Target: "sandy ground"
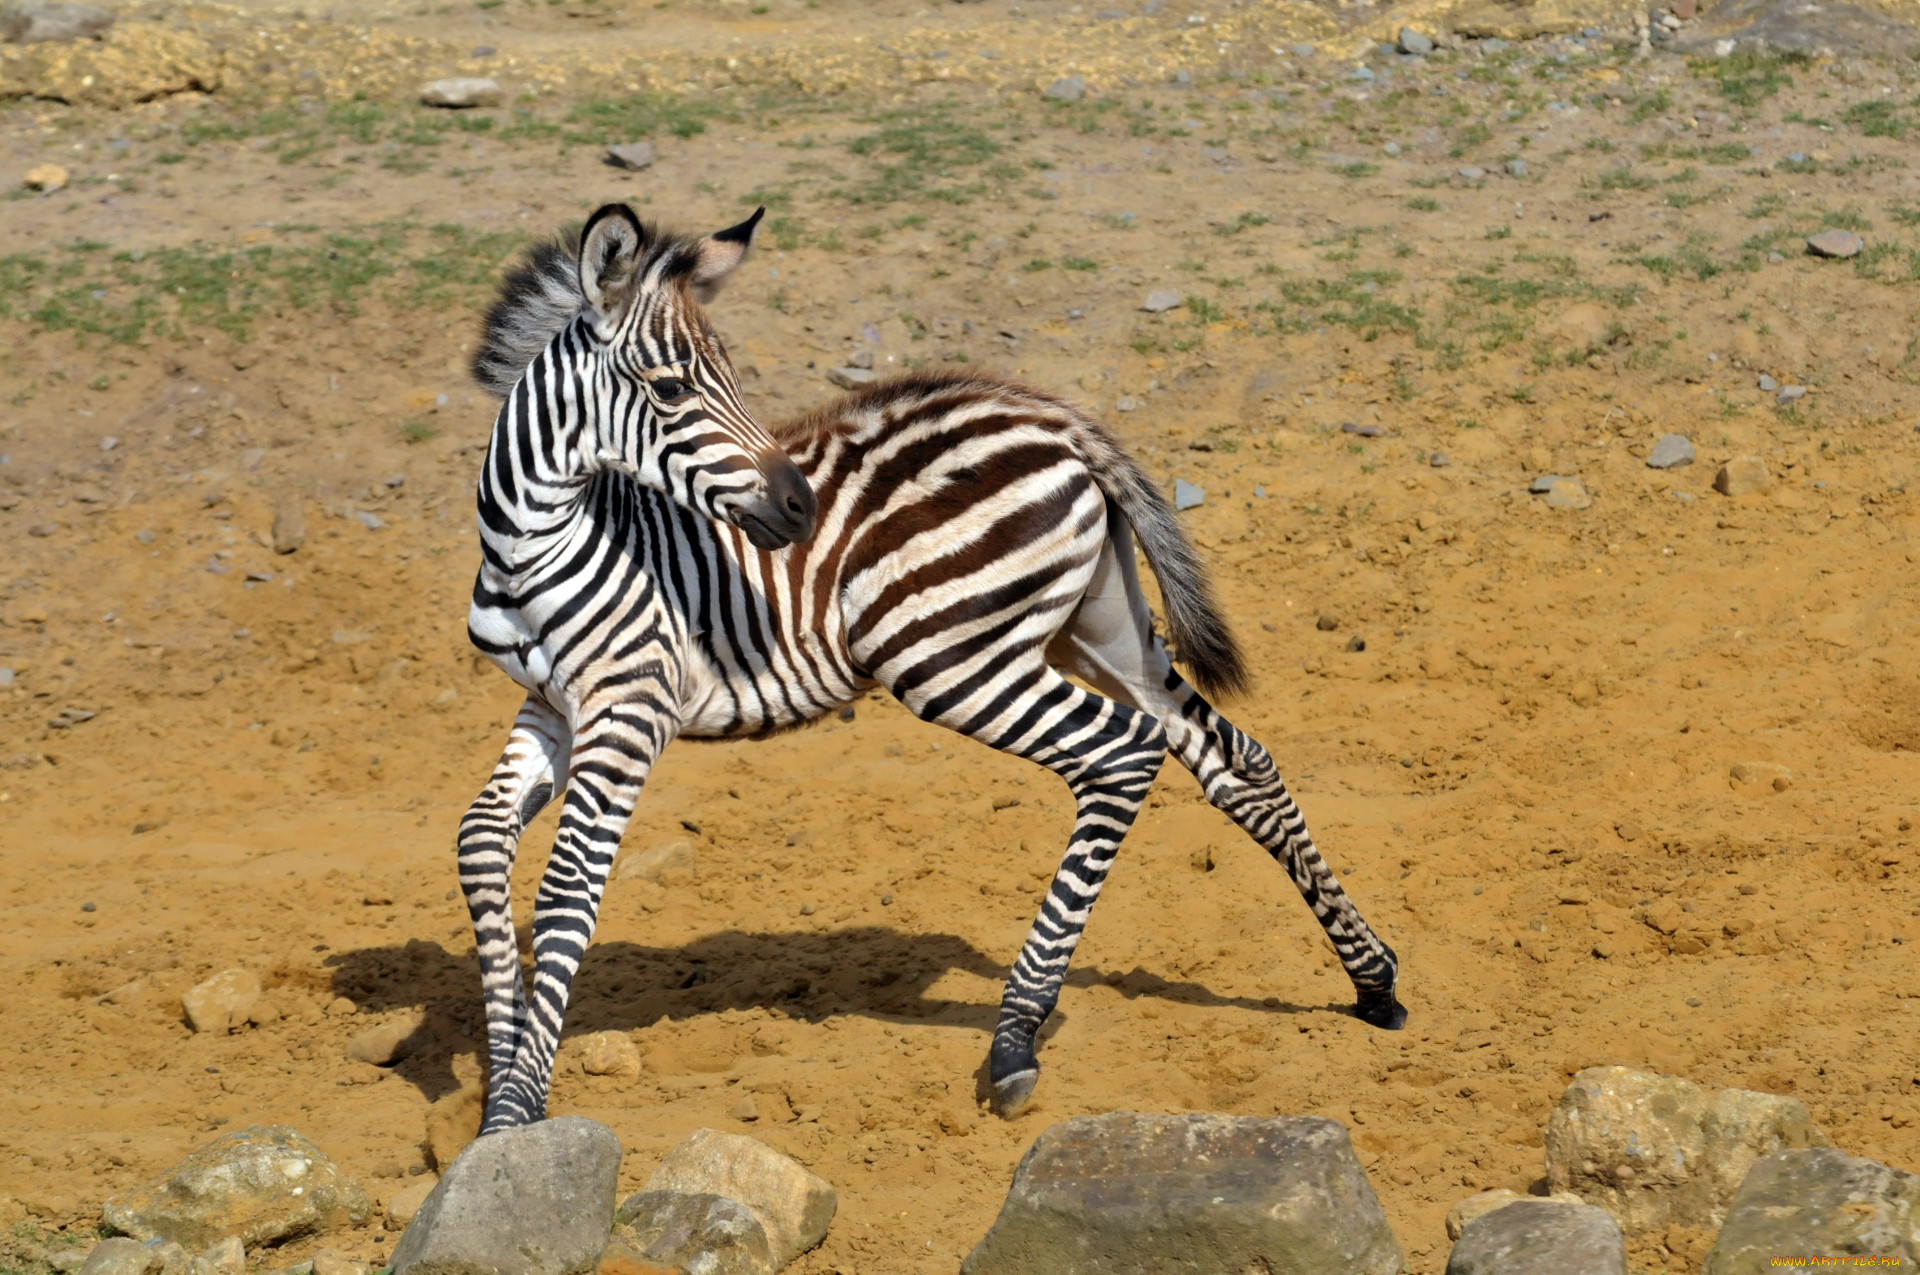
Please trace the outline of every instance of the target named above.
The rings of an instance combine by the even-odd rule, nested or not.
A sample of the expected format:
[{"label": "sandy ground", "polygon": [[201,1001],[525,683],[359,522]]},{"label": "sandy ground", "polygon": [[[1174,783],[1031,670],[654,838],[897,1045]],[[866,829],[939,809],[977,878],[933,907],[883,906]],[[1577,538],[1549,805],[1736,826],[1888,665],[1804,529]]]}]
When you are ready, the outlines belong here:
[{"label": "sandy ground", "polygon": [[[612,887],[567,1029],[629,1031],[647,1062],[639,1080],[588,1077],[563,1045],[552,1110],[605,1120],[628,1147],[623,1190],[697,1126],[746,1131],[804,1160],[841,1192],[832,1234],[799,1271],[949,1272],[990,1224],[1021,1150],[1051,1121],[1114,1108],[1320,1114],[1348,1123],[1416,1272],[1443,1268],[1445,1209],[1472,1190],[1540,1180],[1542,1122],[1574,1069],[1619,1062],[1801,1097],[1842,1148],[1907,1168],[1920,1162],[1913,832],[1920,683],[1914,672],[1916,189],[1899,136],[1867,135],[1854,103],[1912,99],[1914,80],[1863,62],[1800,67],[1746,106],[1676,59],[1624,62],[1540,46],[1400,68],[1369,85],[1312,62],[1295,77],[1101,93],[1075,106],[925,87],[891,103],[798,100],[766,113],[735,103],[635,176],[551,137],[447,134],[412,172],[354,160],[350,140],[284,163],[236,107],[163,103],[120,114],[16,103],[0,115],[0,170],[60,156],[75,185],[0,206],[0,248],[14,286],[0,364],[0,661],[0,981],[10,1082],[0,1094],[0,1192],[71,1236],[95,1224],[103,1197],[158,1173],[222,1128],[295,1124],[384,1199],[421,1166],[427,1105],[477,1075],[478,986],[451,850],[457,818],[488,772],[519,696],[466,647],[464,599],[476,561],[470,493],[491,410],[462,374],[487,280],[515,243],[615,196],[681,223],[718,228],[769,196],[783,222],[713,313],[768,421],[826,399],[824,371],[864,344],[884,367],[964,359],[1076,394],[1099,408],[1157,476],[1206,489],[1190,519],[1253,661],[1256,689],[1228,710],[1271,749],[1349,891],[1402,955],[1408,1030],[1382,1034],[1347,1016],[1348,986],[1289,882],[1171,767],[1120,857],[1048,1036],[1035,1108],[1011,1123],[986,1115],[976,1088],[1001,983],[1071,822],[1058,784],[867,698],[855,717],[763,742],[676,745],[657,771],[627,844],[691,843],[690,874]],[[282,1019],[224,1037],[189,1032],[179,993],[233,965],[259,972]],[[882,197],[895,129],[979,128],[998,151]],[[302,299],[261,260],[342,261],[386,227],[391,277]],[[236,280],[226,311],[184,310],[141,270],[175,250]],[[346,1061],[345,1041],[381,1016],[425,1007],[421,1049],[389,1071]],[[1836,221],[1865,229],[1866,264],[1806,258],[1798,236]],[[1640,1269],[1697,1270],[1703,1236],[1638,1241]],[[125,311],[145,295],[154,318],[131,339],[47,327]],[[1771,488],[1734,499],[1711,490],[1720,461],[1761,458]],[[1591,507],[1551,510],[1526,487],[1539,473],[1578,474]],[[1662,475],[1640,458],[1664,432],[1690,434],[1700,459]],[[266,543],[275,507],[303,509],[307,543],[284,557]],[[324,1243],[378,1265],[391,1240],[372,1227]],[[552,828],[544,819],[525,840],[524,910]],[[1789,408],[1755,387],[1762,372],[1812,391]],[[1193,299],[1159,317],[1137,309],[1152,287]],[[311,1253],[312,1240],[251,1255],[270,1268]]]}]

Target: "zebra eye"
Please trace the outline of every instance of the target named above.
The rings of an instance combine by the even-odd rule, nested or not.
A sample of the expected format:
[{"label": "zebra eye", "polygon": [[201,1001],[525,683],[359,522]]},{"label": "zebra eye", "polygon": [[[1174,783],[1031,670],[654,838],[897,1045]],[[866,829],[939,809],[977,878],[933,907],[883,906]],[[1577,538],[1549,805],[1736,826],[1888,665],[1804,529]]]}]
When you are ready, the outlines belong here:
[{"label": "zebra eye", "polygon": [[649,384],[654,395],[661,400],[674,400],[683,397],[690,392],[690,387],[685,381],[675,378],[668,377],[653,379]]}]

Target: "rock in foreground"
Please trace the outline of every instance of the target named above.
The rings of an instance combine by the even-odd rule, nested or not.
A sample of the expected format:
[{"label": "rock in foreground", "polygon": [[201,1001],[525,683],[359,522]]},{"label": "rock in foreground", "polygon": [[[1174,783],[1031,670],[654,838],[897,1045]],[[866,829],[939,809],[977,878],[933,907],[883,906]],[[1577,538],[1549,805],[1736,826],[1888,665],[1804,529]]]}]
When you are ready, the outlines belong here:
[{"label": "rock in foreground", "polygon": [[641,1193],[628,1201],[619,1212],[625,1223],[615,1228],[608,1253],[601,1256],[604,1273],[609,1255],[631,1257],[637,1265],[651,1264],[700,1271],[702,1275],[770,1275],[777,1270],[764,1227],[752,1210],[734,1200],[708,1193],[689,1194],[665,1191]]},{"label": "rock in foreground", "polygon": [[1726,1221],[1705,1263],[1703,1275],[1753,1275],[1777,1267],[1776,1257],[1835,1258],[1871,1256],[1894,1259],[1901,1267],[1920,1261],[1920,1177],[1829,1148],[1781,1151],[1760,1160],[1748,1174],[1728,1209]]},{"label": "rock in foreground", "polygon": [[425,105],[453,109],[462,109],[500,106],[504,99],[504,90],[497,82],[489,78],[471,77],[456,77],[432,81],[422,87],[419,100]]},{"label": "rock in foreground", "polygon": [[823,1240],[837,1208],[837,1195],[832,1186],[794,1160],[749,1137],[700,1128],[668,1153],[641,1192],[622,1205],[618,1219],[623,1226],[640,1220],[644,1212],[662,1207],[648,1197],[665,1193],[682,1196],[714,1195],[746,1207],[763,1228],[772,1269],[778,1269]]},{"label": "rock in foreground", "polygon": [[1626,1275],[1624,1241],[1619,1227],[1606,1212],[1589,1205],[1545,1200],[1525,1200],[1480,1215],[1465,1226],[1449,1258],[1446,1275]]},{"label": "rock in foreground", "polygon": [[613,1219],[621,1147],[611,1129],[582,1117],[561,1117],[483,1137],[463,1150],[422,1205],[392,1255],[392,1275],[571,1275],[591,1269],[604,1247]]},{"label": "rock in foreground", "polygon": [[1695,460],[1695,450],[1689,439],[1680,434],[1667,434],[1658,439],[1650,450],[1645,460],[1646,467],[1663,470],[1689,465]]},{"label": "rock in foreground", "polygon": [[1046,1130],[1023,1157],[995,1225],[963,1263],[963,1275],[1028,1275],[1032,1272],[1113,1271],[1261,1272],[1265,1275],[1397,1275],[1405,1259],[1342,1125],[1322,1118],[1114,1113],[1076,1118]]},{"label": "rock in foreground", "polygon": [[107,1200],[102,1209],[104,1219],[111,1227],[142,1240],[165,1240],[196,1252],[230,1235],[252,1245],[364,1222],[372,1210],[366,1195],[319,1148],[289,1126],[253,1126],[224,1136],[182,1160],[169,1175]]},{"label": "rock in foreground", "polygon": [[1686,1080],[1615,1067],[1587,1068],[1576,1075],[1549,1119],[1545,1143],[1550,1190],[1568,1190],[1614,1215],[1629,1235],[1645,1234],[1671,1225],[1716,1230],[1741,1182],[1756,1161],[1776,1151],[1828,1144],[1800,1101],[1735,1088],[1712,1093]]},{"label": "rock in foreground", "polygon": [[182,995],[182,1009],[194,1032],[229,1032],[244,1026],[250,1013],[260,998],[262,989],[258,977],[247,969],[231,969],[216,975],[194,986]]}]

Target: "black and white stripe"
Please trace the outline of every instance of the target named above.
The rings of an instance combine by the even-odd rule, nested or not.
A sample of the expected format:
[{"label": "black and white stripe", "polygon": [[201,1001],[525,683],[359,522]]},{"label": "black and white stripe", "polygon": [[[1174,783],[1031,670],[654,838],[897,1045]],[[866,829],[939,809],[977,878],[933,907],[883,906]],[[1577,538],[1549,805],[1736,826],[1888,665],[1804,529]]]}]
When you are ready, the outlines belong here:
[{"label": "black and white stripe", "polygon": [[[701,240],[659,236],[615,205],[591,219],[575,253],[539,252],[507,282],[475,369],[506,394],[480,485],[479,520],[484,552],[469,622],[475,644],[529,691],[501,761],[461,826],[460,868],[478,943],[487,1008],[491,1082],[485,1132],[542,1118],[569,987],[588,942],[617,848],[652,765],[675,735],[747,736],[817,718],[880,683],[917,715],[1059,773],[1076,799],[1076,820],[1065,855],[1009,978],[989,1058],[997,1107],[1023,1107],[1039,1073],[1033,1045],[1115,856],[1169,750],[1199,777],[1208,796],[1287,868],[1341,955],[1368,1022],[1399,1027],[1394,953],[1370,931],[1322,859],[1264,749],[1225,720],[1174,668],[1154,629],[1133,561],[1136,536],[1160,584],[1176,647],[1201,688],[1235,689],[1245,674],[1199,563],[1165,499],[1098,423],[1065,401],[1023,385],[979,376],[912,376],[870,389],[768,436],[743,407],[732,369],[698,307],[745,254],[754,222]],[[535,904],[531,992],[523,985],[507,888],[522,828],[557,793],[563,802],[559,831]]]}]

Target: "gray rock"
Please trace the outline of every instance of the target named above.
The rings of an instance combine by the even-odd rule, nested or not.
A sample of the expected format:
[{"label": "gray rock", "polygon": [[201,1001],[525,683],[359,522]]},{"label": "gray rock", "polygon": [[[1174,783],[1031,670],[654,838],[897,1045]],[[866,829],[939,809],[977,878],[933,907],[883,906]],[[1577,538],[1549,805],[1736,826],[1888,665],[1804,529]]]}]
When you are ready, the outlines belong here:
[{"label": "gray rock", "polygon": [[[1458,1201],[1448,1212],[1445,1219],[1445,1229],[1449,1240],[1459,1240],[1466,1225],[1481,1216],[1511,1204],[1525,1202],[1538,1198],[1522,1194],[1508,1188],[1495,1188]],[[1582,1200],[1570,1193],[1549,1197],[1553,1201],[1570,1204],[1581,1204]]]},{"label": "gray rock", "polygon": [[87,1255],[80,1269],[81,1275],[144,1275],[154,1258],[154,1250],[140,1241],[129,1238],[111,1238],[100,1241]]},{"label": "gray rock", "polygon": [[1149,313],[1161,313],[1178,307],[1183,304],[1184,297],[1179,291],[1162,289],[1148,292],[1141,305],[1142,310]]},{"label": "gray rock", "polygon": [[83,1267],[87,1259],[86,1255],[75,1250],[65,1250],[49,1254],[45,1260],[47,1265],[60,1275],[73,1275]]},{"label": "gray rock", "polygon": [[683,1196],[717,1196],[745,1207],[762,1227],[773,1269],[778,1269],[821,1242],[837,1209],[837,1195],[832,1186],[794,1160],[749,1137],[700,1128],[667,1154],[640,1194],[625,1202],[618,1217],[626,1225],[647,1208],[641,1203],[651,1194],[665,1193]]},{"label": "gray rock", "polygon": [[1076,75],[1056,80],[1043,92],[1043,97],[1050,100],[1072,103],[1081,100],[1086,94],[1087,86],[1084,78]]},{"label": "gray rock", "polygon": [[874,384],[878,379],[876,373],[870,369],[847,366],[830,369],[826,378],[833,384],[842,388],[851,390]]},{"label": "gray rock", "polygon": [[1718,1227],[1739,1184],[1755,1161],[1778,1150],[1828,1145],[1799,1100],[1732,1088],[1712,1093],[1686,1080],[1615,1067],[1587,1068],[1576,1075],[1550,1117],[1544,1139],[1550,1190],[1569,1191],[1613,1214],[1629,1236],[1649,1235],[1672,1225],[1712,1230]]},{"label": "gray rock", "polygon": [[1381,437],[1386,433],[1385,429],[1379,425],[1368,423],[1346,422],[1341,427],[1343,433],[1369,438]]},{"label": "gray rock", "polygon": [[1902,1267],[1920,1260],[1920,1177],[1829,1148],[1779,1151],[1758,1161],[1747,1175],[1727,1210],[1726,1220],[1705,1263],[1703,1275],[1754,1275],[1777,1267],[1777,1256],[1845,1258],[1869,1255],[1897,1259]]},{"label": "gray rock", "polygon": [[1437,450],[1429,454],[1428,463],[1432,468],[1445,468],[1451,465],[1450,455],[1446,452],[1441,450]]},{"label": "gray rock", "polygon": [[206,1275],[246,1275],[245,1247],[239,1237],[230,1235],[209,1247],[199,1260],[209,1269]]},{"label": "gray rock", "polygon": [[225,1033],[244,1027],[248,1015],[261,995],[261,985],[256,975],[244,969],[231,969],[216,975],[194,986],[182,995],[182,1008],[189,1024],[195,1032]]},{"label": "gray rock", "polygon": [[1452,1251],[1445,1271],[1450,1275],[1626,1275],[1624,1240],[1619,1227],[1605,1211],[1585,1204],[1532,1200],[1509,1204],[1468,1221]]},{"label": "gray rock", "polygon": [[1864,243],[1859,235],[1843,230],[1827,230],[1811,236],[1806,241],[1809,253],[1818,257],[1843,259],[1857,256],[1863,249]]},{"label": "gray rock", "polygon": [[1785,259],[1783,255],[1777,251],[1770,251],[1767,256],[1767,260],[1769,264],[1781,264]]},{"label": "gray rock", "polygon": [[115,21],[113,13],[89,5],[58,3],[47,0],[23,0],[0,6],[0,40],[9,43],[32,43],[66,41],[103,36]]},{"label": "gray rock", "polygon": [[1184,479],[1176,478],[1174,486],[1174,504],[1177,511],[1183,511],[1201,506],[1205,499],[1204,490]]},{"label": "gray rock", "polygon": [[1291,46],[1290,50],[1293,55],[1300,58],[1313,58],[1317,52],[1316,46],[1306,43],[1298,43]]},{"label": "gray rock", "polygon": [[1551,491],[1556,484],[1577,480],[1568,476],[1550,474],[1538,475],[1531,481],[1528,489],[1531,494],[1545,494]]},{"label": "gray rock", "polygon": [[777,1270],[764,1228],[751,1209],[733,1200],[715,1194],[648,1191],[631,1198],[619,1212],[628,1220],[614,1229],[610,1247],[615,1252],[632,1252],[640,1261],[687,1269],[697,1269],[704,1275],[768,1275]]},{"label": "gray rock", "polygon": [[1480,48],[1483,53],[1491,54],[1506,51],[1510,46],[1506,40],[1495,37],[1491,37],[1480,40]]},{"label": "gray rock", "polygon": [[1357,67],[1348,77],[1349,80],[1360,82],[1370,82],[1376,79],[1376,74],[1370,67],[1364,66]]},{"label": "gray rock", "polygon": [[271,531],[272,546],[275,553],[283,555],[293,553],[303,546],[306,538],[306,528],[302,504],[297,496],[287,495],[277,503]]},{"label": "gray rock", "polygon": [[634,143],[607,145],[605,152],[606,162],[615,167],[631,171],[642,171],[652,166],[656,161],[655,149],[651,143],[643,141]]},{"label": "gray rock", "polygon": [[1757,388],[1763,392],[1772,393],[1780,390],[1780,383],[1770,375],[1762,374],[1757,380]]},{"label": "gray rock", "polygon": [[423,105],[446,108],[461,109],[500,106],[504,99],[504,90],[494,79],[479,77],[455,77],[432,81],[421,88],[419,99]]},{"label": "gray rock", "polygon": [[1785,405],[1796,402],[1804,398],[1809,391],[1805,385],[1786,385],[1781,387],[1776,400],[1779,405]]},{"label": "gray rock", "polygon": [[1695,460],[1695,450],[1689,439],[1680,434],[1667,434],[1658,439],[1647,455],[1645,463],[1649,468],[1664,470],[1689,465]]},{"label": "gray rock", "polygon": [[1397,46],[1400,52],[1417,56],[1424,56],[1432,53],[1435,47],[1432,39],[1410,27],[1402,27],[1398,35]]},{"label": "gray rock", "polygon": [[165,1240],[196,1251],[232,1235],[246,1244],[258,1244],[364,1222],[372,1210],[366,1195],[318,1147],[288,1126],[253,1126],[221,1137],[182,1160],[169,1175],[108,1199],[101,1210],[104,1220],[115,1229],[142,1240]]},{"label": "gray rock", "polygon": [[845,361],[844,366],[871,370],[874,366],[875,354],[871,348],[859,348],[850,353]]},{"label": "gray rock", "polygon": [[1483,179],[1486,175],[1485,170],[1477,166],[1465,166],[1457,169],[1457,175],[1463,179],[1470,181],[1477,181]]},{"label": "gray rock", "polygon": [[1397,157],[1402,153],[1401,148],[1397,142],[1388,142],[1382,147],[1383,153],[1391,157]]},{"label": "gray rock", "polygon": [[1516,178],[1524,178],[1530,175],[1530,168],[1524,160],[1516,158],[1508,161],[1504,166],[1506,173],[1510,176]]},{"label": "gray rock", "polygon": [[385,521],[371,511],[361,510],[354,512],[353,518],[368,530],[373,531],[384,529],[387,525]]},{"label": "gray rock", "polygon": [[494,1134],[472,1142],[454,1161],[422,1205],[392,1255],[392,1275],[573,1275],[591,1269],[605,1245],[613,1219],[621,1149],[618,1138],[602,1124],[580,1117],[560,1117]]},{"label": "gray rock", "polygon": [[1277,1275],[1399,1275],[1405,1259],[1342,1125],[1317,1117],[1135,1114],[1124,1112],[1076,1118],[1046,1130],[1022,1158],[998,1219],[962,1264],[962,1275],[1030,1275],[1034,1273],[1169,1271]]}]

